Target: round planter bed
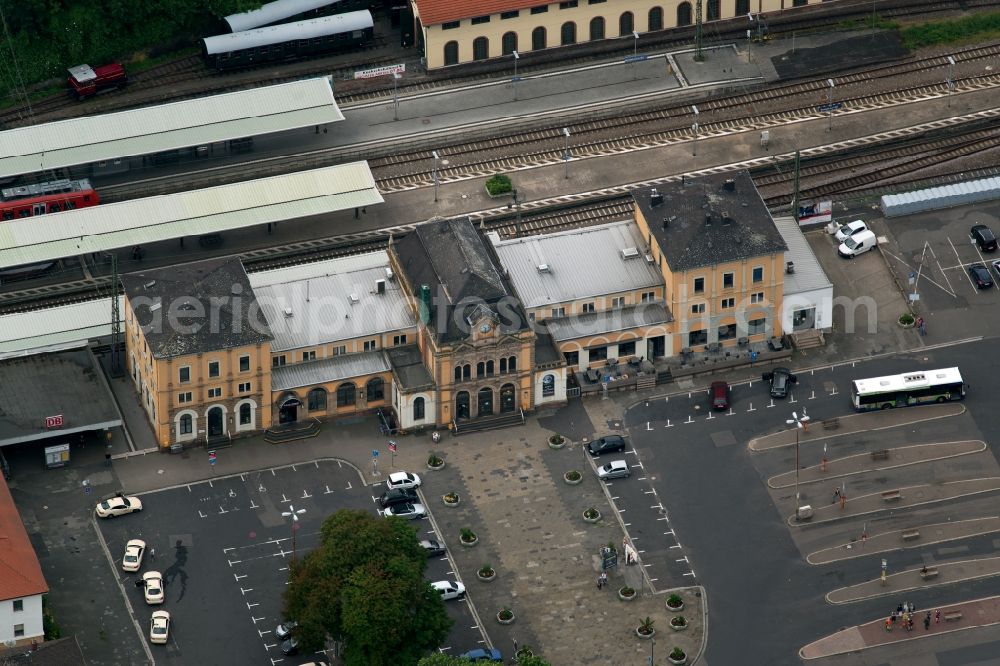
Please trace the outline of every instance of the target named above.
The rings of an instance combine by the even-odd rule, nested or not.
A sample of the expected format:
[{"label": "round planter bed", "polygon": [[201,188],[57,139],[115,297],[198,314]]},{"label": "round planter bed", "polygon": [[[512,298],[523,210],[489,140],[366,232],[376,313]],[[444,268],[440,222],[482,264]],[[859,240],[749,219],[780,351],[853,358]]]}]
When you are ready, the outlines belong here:
[{"label": "round planter bed", "polygon": [[569,485],[578,485],[582,483],[583,477],[580,471],[572,470],[564,474],[564,482]]}]

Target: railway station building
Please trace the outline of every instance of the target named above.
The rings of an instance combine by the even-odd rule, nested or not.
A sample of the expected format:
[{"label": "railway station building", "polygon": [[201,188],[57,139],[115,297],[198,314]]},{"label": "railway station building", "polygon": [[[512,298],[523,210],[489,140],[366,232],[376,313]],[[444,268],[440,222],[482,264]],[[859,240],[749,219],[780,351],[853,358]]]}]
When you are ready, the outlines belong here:
[{"label": "railway station building", "polygon": [[[411,0],[417,43],[424,53],[428,70],[472,62],[512,56],[515,51],[521,54],[571,46],[582,43],[616,39],[634,40],[634,35],[688,27],[696,23],[695,0],[572,0],[555,2],[544,0]],[[707,22],[736,19],[746,22],[748,13],[756,15],[822,3],[829,0],[704,0],[702,21]]]}]

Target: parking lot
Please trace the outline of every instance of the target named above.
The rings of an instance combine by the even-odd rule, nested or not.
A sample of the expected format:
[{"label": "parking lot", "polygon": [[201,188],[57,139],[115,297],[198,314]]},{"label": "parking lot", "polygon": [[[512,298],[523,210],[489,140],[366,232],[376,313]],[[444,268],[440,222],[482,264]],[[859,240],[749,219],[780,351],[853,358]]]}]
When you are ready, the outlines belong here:
[{"label": "parking lot", "polygon": [[[312,462],[233,476],[142,495],[144,511],[99,522],[111,560],[139,625],[147,634],[151,612],[159,607],[171,612],[170,640],[166,646],[149,646],[159,663],[193,663],[300,664],[323,657],[311,653],[284,658],[273,630],[282,619],[282,596],[292,555],[301,557],[318,544],[320,524],[332,512],[344,508],[378,511],[374,500],[385,486],[365,487],[355,469],[336,462]],[[445,604],[455,623],[448,641],[471,645],[481,640],[466,601],[450,601]],[[162,607],[147,606],[134,581],[149,569],[163,572],[166,598]],[[147,541],[146,557],[140,573],[124,573],[120,565],[126,541],[137,538]],[[426,575],[428,580],[455,579],[448,558],[430,558]],[[438,538],[429,519],[413,521],[421,538]],[[294,510],[299,516],[298,528],[293,535],[290,519],[280,514]]]},{"label": "parking lot", "polygon": [[[970,230],[975,225],[983,224],[1000,234],[1000,202],[986,202],[971,206],[954,208],[883,220],[873,220],[872,228],[887,240],[881,247],[896,278],[906,291],[918,295],[916,309],[927,319],[929,330],[943,325],[949,338],[962,338],[988,334],[995,329],[1000,320],[994,313],[1000,303],[1000,274],[992,264],[1000,258],[996,251],[984,251],[970,239]],[[973,263],[985,266],[992,280],[991,287],[978,288],[968,270]]]},{"label": "parking lot", "polygon": [[[923,352],[920,357],[881,359],[801,372],[787,400],[772,400],[762,380],[733,384],[729,411],[711,413],[707,392],[700,391],[641,402],[626,412],[626,422],[636,453],[628,455],[635,474],[610,486],[631,533],[662,531],[658,505],[662,505],[670,527],[695,581],[707,586],[714,634],[706,658],[710,663],[740,663],[743,645],[754,644],[759,663],[800,664],[796,652],[801,646],[843,626],[877,617],[902,600],[892,596],[830,606],[824,595],[838,588],[877,579],[880,559],[888,556],[892,573],[932,564],[997,555],[997,534],[973,535],[934,545],[915,545],[819,565],[806,563],[809,554],[859,541],[863,532],[872,535],[964,518],[995,515],[996,492],[937,500],[931,497],[917,509],[878,504],[873,513],[796,527],[787,522],[795,511],[795,490],[786,483],[771,489],[768,479],[796,468],[796,451],[793,445],[753,454],[746,447],[752,437],[788,429],[787,420],[806,411],[814,424],[853,413],[849,397],[850,380],[917,369],[958,365],[970,387],[966,415],[832,438],[799,446],[800,466],[818,466],[825,453],[831,460],[871,450],[981,438],[991,445],[986,451],[883,471],[851,475],[836,482],[800,484],[801,503],[823,508],[831,505],[834,486],[843,482],[850,497],[876,494],[888,488],[919,486],[929,493],[943,482],[995,478],[1000,472],[988,433],[996,427],[989,388],[991,371],[975,362],[988,342]],[[926,609],[945,602],[996,594],[1000,584],[996,577],[906,592],[907,599]],[[655,557],[650,559],[650,574],[674,585],[681,583]],[[923,407],[893,413],[920,421]],[[656,490],[656,500],[643,504],[634,494]],[[884,653],[880,663],[906,663]],[[775,613],[754,613],[750,608],[775,609]],[[779,617],[782,630],[774,631]]]}]

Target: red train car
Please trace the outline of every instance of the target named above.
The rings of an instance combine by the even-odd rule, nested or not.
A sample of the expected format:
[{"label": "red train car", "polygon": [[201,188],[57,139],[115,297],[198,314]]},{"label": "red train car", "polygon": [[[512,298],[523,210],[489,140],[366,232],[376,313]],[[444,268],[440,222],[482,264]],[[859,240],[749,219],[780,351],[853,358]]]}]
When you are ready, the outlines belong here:
[{"label": "red train car", "polygon": [[113,63],[93,68],[88,65],[80,65],[68,69],[70,75],[67,82],[79,101],[105,90],[124,87],[128,82],[128,78],[123,66],[117,63]]},{"label": "red train car", "polygon": [[0,220],[10,220],[41,215],[97,205],[100,201],[98,193],[93,189],[88,179],[74,180],[60,180],[8,188],[0,190]]}]

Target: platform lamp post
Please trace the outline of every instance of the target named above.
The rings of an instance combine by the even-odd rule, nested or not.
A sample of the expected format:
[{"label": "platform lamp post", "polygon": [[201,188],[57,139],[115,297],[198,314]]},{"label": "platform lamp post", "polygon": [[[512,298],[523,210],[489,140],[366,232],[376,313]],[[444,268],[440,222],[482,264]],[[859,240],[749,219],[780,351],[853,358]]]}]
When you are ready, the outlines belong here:
[{"label": "platform lamp post", "polygon": [[795,443],[795,511],[796,521],[799,517],[800,501],[799,485],[800,451],[800,442],[799,431],[804,430],[810,418],[804,411],[801,417],[794,410],[792,414],[792,419],[786,420],[787,425],[794,425],[796,438]]},{"label": "platform lamp post", "polygon": [[747,29],[746,33],[748,46],[747,60],[748,64],[752,63],[752,56],[751,52],[752,42],[752,29]]},{"label": "platform lamp post", "polygon": [[508,210],[514,207],[516,211],[515,233],[515,237],[519,237],[521,228],[521,200],[518,191],[515,187],[512,191],[513,201],[506,206]]},{"label": "platform lamp post", "polygon": [[948,90],[948,108],[951,108],[952,96],[956,87],[956,82],[954,76],[954,67],[956,62],[953,56],[948,56],[947,60],[949,67],[949,72],[947,84]]},{"label": "platform lamp post", "polygon": [[289,511],[281,513],[282,517],[291,517],[292,543],[292,556],[291,561],[294,566],[296,554],[296,532],[298,528],[299,516],[307,511],[304,509],[295,510],[293,506],[289,505]]},{"label": "platform lamp post", "polygon": [[692,145],[692,156],[696,156],[696,150],[698,137],[699,125],[697,121],[699,115],[699,111],[696,105],[691,105],[691,108],[693,115],[694,113],[695,121],[691,126],[694,137]]},{"label": "platform lamp post", "polygon": [[655,638],[650,639],[650,654],[648,662],[648,666],[654,666],[654,656]]},{"label": "platform lamp post", "polygon": [[828,78],[827,82],[829,87],[828,90],[828,131],[832,131],[832,120],[833,110],[832,101],[835,84],[832,78]]},{"label": "platform lamp post", "polygon": [[565,166],[565,179],[569,179],[569,162],[571,158],[569,143],[570,136],[571,134],[569,129],[564,127],[562,131],[565,138],[565,144],[563,158]]},{"label": "platform lamp post", "polygon": [[881,586],[887,586],[887,567],[888,563],[887,559],[882,558],[881,563],[881,574],[880,576]]},{"label": "platform lamp post", "polygon": [[432,155],[434,160],[433,176],[434,190],[434,202],[437,204],[438,200],[439,180],[438,167],[440,159],[440,154],[436,151],[432,151]]},{"label": "platform lamp post", "polygon": [[514,62],[514,74],[512,79],[513,97],[516,102],[518,98],[517,93],[517,83],[519,79],[517,72],[518,63],[519,57],[517,50],[513,50],[512,54]]},{"label": "platform lamp post", "polygon": [[398,110],[399,106],[398,91],[398,82],[402,75],[398,72],[393,72],[394,87],[393,89],[394,111],[394,120],[398,120]]},{"label": "platform lamp post", "polygon": [[637,47],[639,38],[639,34],[637,31],[633,31],[632,33],[634,40],[634,44],[632,65],[633,81],[637,78],[636,68],[637,56]]}]

